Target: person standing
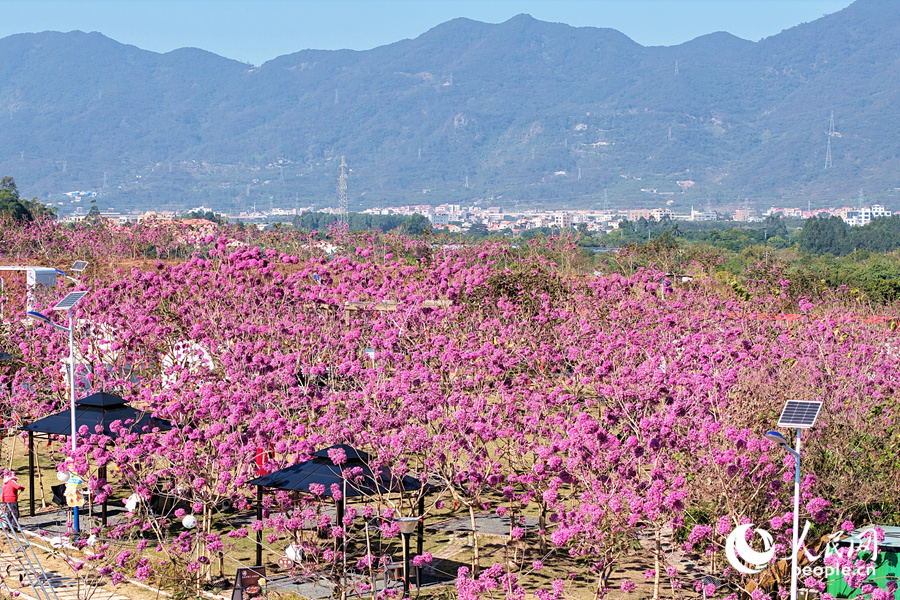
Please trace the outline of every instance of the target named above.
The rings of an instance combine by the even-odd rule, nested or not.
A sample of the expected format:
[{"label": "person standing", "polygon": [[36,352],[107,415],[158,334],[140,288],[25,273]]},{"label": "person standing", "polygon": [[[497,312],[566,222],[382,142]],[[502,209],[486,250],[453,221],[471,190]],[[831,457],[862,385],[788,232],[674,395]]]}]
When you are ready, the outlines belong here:
[{"label": "person standing", "polygon": [[26,488],[19,484],[17,476],[14,474],[4,477],[1,498],[4,505],[4,509],[12,514],[17,522],[19,518],[18,499],[19,492]]}]

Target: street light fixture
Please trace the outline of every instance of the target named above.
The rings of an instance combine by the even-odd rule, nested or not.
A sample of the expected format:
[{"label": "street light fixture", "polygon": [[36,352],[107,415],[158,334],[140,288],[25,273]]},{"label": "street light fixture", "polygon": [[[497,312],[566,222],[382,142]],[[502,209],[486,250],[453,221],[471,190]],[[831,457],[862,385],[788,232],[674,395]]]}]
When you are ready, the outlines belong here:
[{"label": "street light fixture", "polygon": [[780,446],[795,459],[793,527],[793,545],[791,569],[791,600],[797,600],[798,594],[799,510],[800,486],[801,448],[801,430],[810,428],[814,425],[823,404],[822,402],[789,400],[785,405],[778,422],[777,427],[792,428],[796,429],[795,448],[792,449],[786,437],[776,431],[769,431],[765,433],[766,439],[774,442]]},{"label": "street light fixture", "polygon": [[765,437],[769,440],[774,442],[783,448],[787,452],[799,460],[800,456],[798,452],[791,448],[788,440],[781,433],[771,430],[766,432]]},{"label": "street light fixture", "polygon": [[420,519],[416,517],[402,517],[396,519],[403,539],[404,584],[403,591],[403,598],[410,598],[410,593],[409,551],[409,541],[410,535],[416,531]]},{"label": "street light fixture", "polygon": [[[82,298],[89,293],[85,291],[71,292],[51,309],[55,311],[65,310],[68,314],[69,327],[64,327],[53,322],[46,316],[38,312],[30,311],[26,313],[28,317],[35,319],[67,333],[69,340],[69,369],[70,381],[71,445],[73,457],[77,448],[77,437],[75,403],[75,365],[74,342],[74,327],[72,310]],[[73,514],[74,528],[76,532],[80,531],[78,506],[74,506]]]}]

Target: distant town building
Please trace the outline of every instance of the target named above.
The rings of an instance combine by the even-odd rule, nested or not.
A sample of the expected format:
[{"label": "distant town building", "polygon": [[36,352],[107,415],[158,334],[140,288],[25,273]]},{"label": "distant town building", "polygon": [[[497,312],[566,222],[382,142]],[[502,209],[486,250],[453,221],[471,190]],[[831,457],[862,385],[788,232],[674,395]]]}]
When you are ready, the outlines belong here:
[{"label": "distant town building", "polygon": [[892,213],[880,205],[875,204],[870,207],[864,207],[856,210],[844,208],[838,211],[838,215],[850,226],[862,226],[870,223],[873,219],[881,217],[890,217]]},{"label": "distant town building", "polygon": [[751,210],[747,208],[740,208],[735,210],[733,218],[735,220],[733,221],[746,222],[751,220]]},{"label": "distant town building", "polygon": [[703,221],[716,220],[718,215],[715,211],[697,211],[692,206],[691,213],[691,221]]},{"label": "distant town building", "polygon": [[571,228],[573,222],[571,213],[555,213],[554,218],[553,225],[561,229],[566,229]]},{"label": "distant town building", "polygon": [[651,218],[653,210],[647,209],[634,209],[628,211],[627,220],[633,222],[638,221],[642,218],[649,220]]},{"label": "distant town building", "polygon": [[450,218],[448,213],[436,213],[427,215],[430,222],[433,227],[441,227],[449,225]]}]

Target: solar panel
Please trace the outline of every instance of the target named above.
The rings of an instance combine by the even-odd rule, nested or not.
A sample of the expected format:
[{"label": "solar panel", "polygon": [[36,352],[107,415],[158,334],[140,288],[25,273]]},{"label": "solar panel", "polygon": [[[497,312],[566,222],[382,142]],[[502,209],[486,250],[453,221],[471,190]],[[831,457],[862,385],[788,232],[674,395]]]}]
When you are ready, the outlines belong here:
[{"label": "solar panel", "polygon": [[88,261],[76,261],[73,265],[71,269],[74,272],[81,273],[86,269],[88,265]]},{"label": "solar panel", "polygon": [[88,294],[87,290],[79,292],[71,292],[60,301],[57,305],[53,307],[53,310],[68,310],[75,306],[82,298]]},{"label": "solar panel", "polygon": [[778,427],[804,429],[812,427],[816,420],[823,404],[822,402],[816,401],[807,401],[789,400],[785,405],[782,413],[778,422]]}]

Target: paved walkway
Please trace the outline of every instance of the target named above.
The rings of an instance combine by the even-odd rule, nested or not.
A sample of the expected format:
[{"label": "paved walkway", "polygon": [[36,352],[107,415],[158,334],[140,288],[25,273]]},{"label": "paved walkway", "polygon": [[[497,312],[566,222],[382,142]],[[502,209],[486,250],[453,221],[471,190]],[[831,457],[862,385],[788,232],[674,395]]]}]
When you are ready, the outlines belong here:
[{"label": "paved walkway", "polygon": [[[452,583],[455,579],[458,564],[452,559],[469,549],[471,533],[469,518],[465,517],[426,524],[432,535],[450,534],[447,543],[435,552],[434,562],[423,571],[423,586]],[[47,553],[36,545],[49,546],[48,539],[66,532],[71,510],[59,509],[40,512],[32,518],[23,513],[20,521],[40,559],[43,561]],[[20,584],[19,575],[24,573],[8,547],[4,538],[0,535],[0,591],[19,592],[21,600],[44,600],[42,593],[31,588],[25,576]],[[325,579],[295,578],[286,573],[269,575],[268,588],[273,591],[290,592],[304,598],[315,600],[330,598],[334,593],[332,586]],[[130,600],[117,592],[107,583],[92,590],[78,589],[79,581],[75,578],[50,570],[44,567],[59,600],[77,600],[88,596],[93,600]],[[493,513],[481,513],[475,516],[479,535],[507,536],[510,524],[508,517],[500,517]],[[386,588],[398,590],[402,589],[402,576],[388,578],[387,583],[382,572],[376,576],[376,587],[379,591]],[[125,509],[112,504],[109,508],[110,525],[125,517]],[[250,513],[230,516],[234,525],[248,525],[256,518]],[[530,531],[536,528],[536,519],[529,517],[523,527]],[[88,526],[88,520],[83,512],[82,527]],[[225,590],[221,595],[230,596],[230,590]],[[357,597],[356,593],[350,592],[347,597]],[[367,583],[369,579],[356,577]]]},{"label": "paved walkway", "polygon": [[[480,512],[475,514],[475,523],[478,535],[508,536],[510,529],[510,516],[501,517],[494,512]],[[434,523],[427,523],[426,527],[433,530],[450,532],[463,533],[472,531],[471,522],[469,515],[465,515]],[[518,519],[516,525],[528,531],[532,531],[538,528],[538,517],[526,517],[524,524]]]},{"label": "paved walkway", "polygon": [[[130,600],[125,596],[116,593],[112,586],[108,584],[99,586],[91,590],[87,590],[84,582],[49,569],[45,565],[44,570],[47,576],[47,580],[60,600],[77,600],[88,596],[93,600]],[[0,553],[0,589],[10,592],[17,592],[26,600],[45,600],[42,591],[32,589],[19,562],[13,554],[5,551]],[[37,547],[36,551],[40,559],[44,558],[42,550]],[[8,549],[3,542],[4,550]]]}]

